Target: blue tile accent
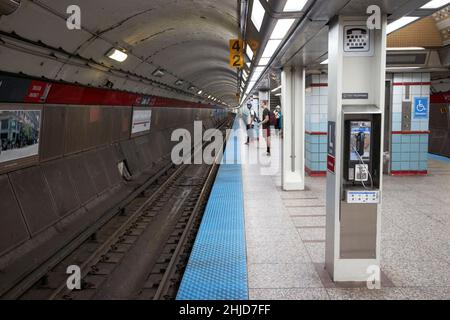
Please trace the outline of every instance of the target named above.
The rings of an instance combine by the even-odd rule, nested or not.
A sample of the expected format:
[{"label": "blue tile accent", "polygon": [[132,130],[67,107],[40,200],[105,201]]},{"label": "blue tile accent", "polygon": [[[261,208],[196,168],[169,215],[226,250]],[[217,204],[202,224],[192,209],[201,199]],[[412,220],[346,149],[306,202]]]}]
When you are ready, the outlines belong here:
[{"label": "blue tile accent", "polygon": [[419,161],[420,159],[420,157],[418,152],[413,152],[415,153],[410,153],[410,161]]},{"label": "blue tile accent", "polygon": [[401,161],[404,161],[402,162],[407,161],[405,162],[410,161],[410,157],[409,155],[411,154],[407,153],[401,153]]},{"label": "blue tile accent", "polygon": [[427,170],[428,168],[428,162],[426,161],[422,161],[420,162],[419,163],[419,170]]},{"label": "blue tile accent", "polygon": [[408,145],[411,141],[411,139],[410,135],[402,135],[402,142],[403,144],[408,143]]},{"label": "blue tile accent", "polygon": [[450,158],[446,157],[433,154],[430,153],[427,155],[429,159],[431,159],[443,162],[450,163]]},{"label": "blue tile accent", "polygon": [[402,159],[402,154],[400,153],[392,153],[392,161],[394,162],[403,160]]},{"label": "blue tile accent", "polygon": [[411,135],[411,143],[414,144],[419,144],[420,142],[420,136],[418,135]]},{"label": "blue tile accent", "polygon": [[410,162],[410,170],[419,170],[419,162]]},{"label": "blue tile accent", "polygon": [[[235,155],[237,164],[222,164],[218,172],[191,255],[178,293],[177,300],[248,300],[248,282],[244,223],[244,209],[242,175],[240,161],[240,150],[236,147],[237,151]],[[232,138],[227,146],[224,158],[229,150],[235,150],[235,142]],[[238,119],[235,123],[234,128],[239,127]]]},{"label": "blue tile accent", "polygon": [[392,137],[392,142],[393,144],[397,144],[401,143],[401,135],[395,134],[393,134]]},{"label": "blue tile accent", "polygon": [[401,162],[392,162],[392,164],[391,169],[395,171],[401,170]]},{"label": "blue tile accent", "polygon": [[406,170],[410,170],[410,165],[409,161],[405,161],[401,162],[401,170],[405,171]]},{"label": "blue tile accent", "polygon": [[410,152],[419,152],[420,150],[420,144],[411,144],[410,147]]},{"label": "blue tile accent", "polygon": [[401,146],[403,145],[399,144],[393,144],[392,147],[392,152],[395,153],[400,153],[401,151]]},{"label": "blue tile accent", "polygon": [[406,143],[402,143],[401,146],[401,152],[404,153],[410,152],[410,147],[411,145]]}]

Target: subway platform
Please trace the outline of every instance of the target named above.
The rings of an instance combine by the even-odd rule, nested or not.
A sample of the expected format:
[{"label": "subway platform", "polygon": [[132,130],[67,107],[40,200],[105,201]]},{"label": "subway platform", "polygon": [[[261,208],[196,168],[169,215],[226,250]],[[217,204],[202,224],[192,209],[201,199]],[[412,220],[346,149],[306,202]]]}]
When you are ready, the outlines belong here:
[{"label": "subway platform", "polygon": [[[220,278],[220,287],[248,287],[248,299],[253,300],[316,300],[360,299],[369,300],[450,299],[450,261],[448,255],[450,251],[450,198],[450,163],[444,158],[430,156],[429,165],[430,170],[428,176],[398,177],[385,176],[382,211],[381,252],[381,289],[368,289],[364,283],[333,283],[324,268],[325,246],[326,201],[325,197],[326,177],[306,178],[306,191],[282,192],[280,170],[280,137],[273,132],[272,157],[265,156],[265,145],[262,139],[259,147],[255,140],[248,146],[244,145],[246,134],[243,123],[235,126],[237,141],[227,148],[239,149],[244,211],[245,237],[235,237],[234,241],[242,241],[246,249],[246,257],[235,261],[237,269],[246,261],[248,274],[228,279]],[[222,220],[237,218],[229,213],[237,208],[222,206],[221,214],[215,217]],[[221,244],[211,243],[209,247],[202,246],[204,258],[211,256],[207,249],[218,250],[212,256],[220,255]],[[182,290],[184,299],[213,299],[218,295],[196,296],[191,292]],[[243,299],[243,294],[224,293],[219,299]],[[209,288],[215,287],[214,275],[202,284],[210,282]],[[188,266],[184,279],[189,278],[192,271]],[[220,241],[224,238],[222,234],[210,241]],[[219,206],[213,192],[210,200]],[[218,268],[214,272],[220,276],[225,271]],[[239,205],[240,201],[233,201],[234,206]],[[200,228],[200,235],[207,224]],[[259,161],[254,161],[257,154]]]}]

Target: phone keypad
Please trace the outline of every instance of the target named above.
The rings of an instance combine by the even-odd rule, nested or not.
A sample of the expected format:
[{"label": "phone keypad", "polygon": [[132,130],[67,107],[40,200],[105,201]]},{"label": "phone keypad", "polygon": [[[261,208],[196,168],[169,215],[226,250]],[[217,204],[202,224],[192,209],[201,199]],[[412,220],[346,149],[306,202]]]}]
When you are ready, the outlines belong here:
[{"label": "phone keypad", "polygon": [[349,26],[345,28],[345,46],[344,50],[347,52],[367,52],[370,50],[370,46],[369,31],[367,27],[359,26]]}]

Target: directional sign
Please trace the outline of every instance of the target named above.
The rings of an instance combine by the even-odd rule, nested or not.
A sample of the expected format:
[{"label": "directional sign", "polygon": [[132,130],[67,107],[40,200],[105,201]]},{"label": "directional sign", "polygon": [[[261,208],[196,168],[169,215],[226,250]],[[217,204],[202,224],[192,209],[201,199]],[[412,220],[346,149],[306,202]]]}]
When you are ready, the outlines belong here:
[{"label": "directional sign", "polygon": [[417,119],[426,119],[428,118],[429,108],[429,98],[427,97],[420,97],[418,98],[414,98],[414,118]]},{"label": "directional sign", "polygon": [[236,39],[232,39],[231,41],[230,39],[230,66],[234,68],[243,68],[244,66],[244,44],[243,40]]}]

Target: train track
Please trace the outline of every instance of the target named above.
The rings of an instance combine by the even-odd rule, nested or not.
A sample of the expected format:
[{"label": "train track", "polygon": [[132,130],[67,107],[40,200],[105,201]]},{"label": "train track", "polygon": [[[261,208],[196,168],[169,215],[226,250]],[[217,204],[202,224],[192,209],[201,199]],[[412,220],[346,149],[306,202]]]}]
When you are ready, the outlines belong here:
[{"label": "train track", "polygon": [[[110,220],[89,234],[89,238],[52,266],[46,266],[49,271],[36,282],[20,291],[18,298],[30,300],[45,300],[132,299],[174,299],[192,248],[205,206],[219,165],[185,165],[169,168],[165,174],[143,191]],[[81,271],[81,289],[69,290],[66,282],[69,276],[67,272],[68,266],[78,266]],[[221,129],[227,129],[224,124]]]}]

